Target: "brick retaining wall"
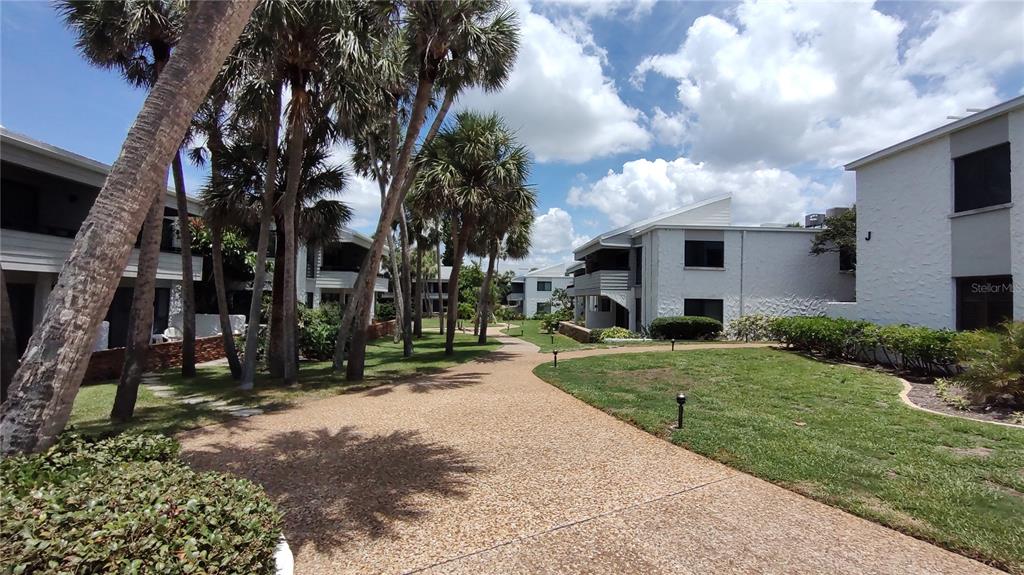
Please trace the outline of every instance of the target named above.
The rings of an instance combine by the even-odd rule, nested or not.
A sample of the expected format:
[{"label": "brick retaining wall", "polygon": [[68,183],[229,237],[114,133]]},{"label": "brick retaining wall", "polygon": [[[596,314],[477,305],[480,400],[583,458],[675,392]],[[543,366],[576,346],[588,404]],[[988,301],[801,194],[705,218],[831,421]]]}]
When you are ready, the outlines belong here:
[{"label": "brick retaining wall", "polygon": [[[123,367],[125,348],[113,348],[96,352],[92,354],[83,382],[88,383],[110,380],[119,378]],[[146,372],[181,366],[181,341],[151,345],[147,358]],[[225,358],[222,336],[218,335],[204,338],[197,338],[195,343],[196,363]]]},{"label": "brick retaining wall", "polygon": [[395,333],[396,325],[396,320],[390,320],[388,321],[371,323],[367,330],[367,339],[371,340],[393,335]]}]

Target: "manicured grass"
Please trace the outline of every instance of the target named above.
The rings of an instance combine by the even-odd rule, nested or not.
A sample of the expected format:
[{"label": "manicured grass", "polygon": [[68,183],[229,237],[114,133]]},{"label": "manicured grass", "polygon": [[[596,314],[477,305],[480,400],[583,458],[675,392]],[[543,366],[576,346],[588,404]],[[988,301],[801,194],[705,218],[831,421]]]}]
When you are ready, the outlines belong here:
[{"label": "manicured grass", "polygon": [[[538,366],[536,374],[569,393],[643,429],[699,453],[821,501],[1018,574],[1024,571],[1024,430],[929,414],[904,406],[898,396],[901,386],[896,378],[877,372],[821,362],[769,348],[628,354],[575,359]],[[677,413],[675,397],[680,391],[687,394],[685,430],[672,429]]]},{"label": "manicured grass", "polygon": [[548,353],[556,349],[560,351],[565,350],[581,349],[587,347],[597,347],[589,344],[585,345],[561,334],[550,334],[544,331],[540,320],[513,320],[510,327],[500,333],[522,339],[540,347],[540,351]]},{"label": "manicured grass", "polygon": [[[350,383],[344,380],[344,374],[334,374],[330,362],[304,362],[300,365],[299,384],[284,388],[265,374],[258,375],[255,390],[248,392],[240,391],[226,366],[206,366],[197,368],[197,378],[183,379],[179,370],[168,370],[161,375],[161,384],[170,386],[181,396],[200,394],[235,405],[258,407],[265,410],[280,409],[303,402],[389,383],[416,374],[430,374],[460,363],[470,361],[499,347],[495,340],[483,345],[477,345],[475,336],[457,334],[454,356],[444,356],[444,337],[425,331],[423,339],[416,339],[414,355],[409,358],[402,358],[402,345],[385,338],[371,342],[367,349],[365,381]],[[77,430],[90,435],[104,435],[116,433],[126,429],[172,433],[230,419],[227,415],[202,405],[186,405],[169,398],[159,398],[141,386],[134,420],[126,424],[112,424],[109,415],[116,389],[116,382],[83,386],[76,398],[70,422]]]}]

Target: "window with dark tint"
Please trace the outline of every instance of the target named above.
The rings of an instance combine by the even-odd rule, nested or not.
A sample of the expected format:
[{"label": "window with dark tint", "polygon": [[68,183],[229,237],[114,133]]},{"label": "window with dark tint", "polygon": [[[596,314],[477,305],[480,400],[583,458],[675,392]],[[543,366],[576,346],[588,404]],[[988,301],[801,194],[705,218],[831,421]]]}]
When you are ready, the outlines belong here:
[{"label": "window with dark tint", "polygon": [[1013,284],[1011,276],[990,276],[986,277],[957,278],[957,330],[969,330],[993,327],[1012,318],[1013,304]]},{"label": "window with dark tint", "polygon": [[705,241],[687,240],[685,243],[685,260],[684,265],[688,267],[703,267],[720,268],[724,267],[724,241]]},{"label": "window with dark tint", "polygon": [[606,297],[599,297],[599,311],[603,312],[607,312],[611,311],[611,300]]},{"label": "window with dark tint", "polygon": [[306,292],[306,306],[310,308],[312,308],[314,303],[314,293],[312,292]]},{"label": "window with dark tint", "polygon": [[847,248],[840,248],[839,255],[839,261],[840,271],[855,271],[856,265],[856,255],[854,250]]},{"label": "window with dark tint", "polygon": [[1011,202],[1010,179],[1010,144],[1006,143],[959,157],[954,159],[954,212],[960,212]]},{"label": "window with dark tint", "polygon": [[537,314],[545,314],[550,312],[550,302],[536,302],[535,313]]},{"label": "window with dark tint", "polygon": [[537,281],[537,291],[546,291],[544,292],[552,291],[552,281]]},{"label": "window with dark tint", "polygon": [[336,292],[321,292],[321,303],[340,303],[341,299],[341,294]]},{"label": "window with dark tint", "polygon": [[634,269],[634,281],[635,285],[642,285],[642,246],[634,249],[635,264]]},{"label": "window with dark tint", "polygon": [[723,322],[723,300],[717,299],[684,299],[684,315],[689,316],[700,316],[712,318]]},{"label": "window with dark tint", "polygon": [[317,255],[315,249],[307,250],[306,267],[306,278],[312,279],[316,277],[316,265]]}]

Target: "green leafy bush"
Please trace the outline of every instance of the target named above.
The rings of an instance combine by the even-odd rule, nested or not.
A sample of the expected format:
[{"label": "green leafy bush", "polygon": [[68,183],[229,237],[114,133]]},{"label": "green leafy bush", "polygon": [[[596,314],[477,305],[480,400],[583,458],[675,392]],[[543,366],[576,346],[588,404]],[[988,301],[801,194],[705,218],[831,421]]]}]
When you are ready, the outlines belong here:
[{"label": "green leafy bush", "polygon": [[0,467],[0,551],[4,573],[274,573],[274,552],[280,535],[280,516],[261,488],[245,480],[221,473],[198,473],[176,460],[177,444],[164,436],[120,436],[93,443],[75,435],[69,435],[42,455],[5,458]]},{"label": "green leafy bush", "polygon": [[458,319],[465,320],[472,320],[476,315],[476,306],[472,302],[460,301],[458,305]]},{"label": "green leafy bush", "polygon": [[[260,325],[258,329],[258,339],[256,353],[257,361],[261,361],[266,357],[266,353],[268,340],[268,330],[266,325]],[[235,336],[236,349],[239,355],[239,359],[244,361],[244,354],[246,347],[246,336],[247,330],[243,330],[241,334]]]},{"label": "green leafy bush", "polygon": [[333,303],[324,303],[318,308],[308,308],[300,305],[298,343],[301,356],[311,360],[323,361],[333,358],[336,345],[337,332],[340,324],[341,310],[340,305]]},{"label": "green leafy bush", "polygon": [[546,314],[540,314],[534,317],[541,321],[541,328],[548,333],[553,333],[557,331],[559,323],[563,321],[569,321],[573,319],[573,310],[566,308],[561,308]]},{"label": "green leafy bush", "polygon": [[771,329],[775,338],[793,348],[820,354],[832,359],[846,359],[888,364],[898,368],[924,373],[946,373],[952,370],[956,360],[954,343],[958,337],[957,332],[904,325],[878,326],[869,322],[819,316],[794,316],[777,318],[771,321]]},{"label": "green leafy bush", "polygon": [[985,403],[998,402],[1006,402],[1024,405],[1024,322],[1007,322],[995,331],[968,332],[961,334],[956,343],[956,354],[965,370],[955,377],[955,382],[970,392],[978,400]]},{"label": "green leafy bush", "polygon": [[494,311],[495,319],[499,321],[516,321],[523,320],[524,318],[523,314],[518,311],[515,307],[509,306],[498,306]]},{"label": "green leafy bush", "polygon": [[602,342],[608,339],[637,339],[641,337],[640,334],[635,333],[625,328],[614,326],[616,327],[604,328],[600,328],[591,330],[591,342]]},{"label": "green leafy bush", "polygon": [[773,316],[755,314],[753,315],[746,315],[730,322],[727,331],[728,336],[733,339],[747,341],[765,341],[774,339],[773,322],[777,318]]},{"label": "green leafy bush", "polygon": [[378,321],[389,321],[396,318],[396,313],[394,305],[389,303],[377,303],[375,306],[375,319]]},{"label": "green leafy bush", "polygon": [[722,323],[715,319],[701,316],[669,316],[656,318],[650,325],[651,336],[657,339],[705,340],[718,338],[724,329]]}]

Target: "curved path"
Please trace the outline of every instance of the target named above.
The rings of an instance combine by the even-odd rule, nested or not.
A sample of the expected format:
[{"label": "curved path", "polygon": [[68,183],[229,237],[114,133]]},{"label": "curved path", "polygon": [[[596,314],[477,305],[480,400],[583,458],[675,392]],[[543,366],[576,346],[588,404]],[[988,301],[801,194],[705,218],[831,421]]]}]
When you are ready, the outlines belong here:
[{"label": "curved path", "polygon": [[[296,573],[789,573],[997,573],[981,564],[811,500],[679,448],[600,412],[534,377],[531,369],[551,356],[518,339],[500,338],[506,345],[491,354],[438,375],[309,403],[297,408],[195,430],[181,436],[187,458],[198,468],[228,470],[263,484],[285,513],[285,534],[295,555]],[[646,350],[639,347],[561,353],[564,358]],[[721,345],[685,345],[678,353]]]}]

